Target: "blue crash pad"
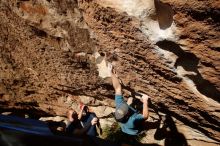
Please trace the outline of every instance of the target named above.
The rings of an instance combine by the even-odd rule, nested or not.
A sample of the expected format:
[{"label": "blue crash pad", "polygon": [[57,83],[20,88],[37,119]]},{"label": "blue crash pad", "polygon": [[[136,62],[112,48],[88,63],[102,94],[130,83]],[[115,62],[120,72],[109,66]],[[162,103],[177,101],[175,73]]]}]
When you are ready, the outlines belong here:
[{"label": "blue crash pad", "polygon": [[10,116],[0,115],[0,127],[8,129],[15,130],[28,133],[44,135],[53,135],[53,134],[48,127],[47,124],[41,121],[37,120],[22,118],[14,116]]}]

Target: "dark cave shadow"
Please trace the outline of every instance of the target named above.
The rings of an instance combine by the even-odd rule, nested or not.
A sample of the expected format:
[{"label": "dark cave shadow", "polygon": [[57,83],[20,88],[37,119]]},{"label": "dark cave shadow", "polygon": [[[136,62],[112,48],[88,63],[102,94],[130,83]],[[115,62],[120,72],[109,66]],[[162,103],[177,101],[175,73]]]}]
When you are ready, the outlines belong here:
[{"label": "dark cave shadow", "polygon": [[[156,144],[156,143],[148,143],[148,144],[142,144],[142,143],[139,143],[137,146],[160,146],[159,144]],[[136,146],[136,145],[135,145]]]},{"label": "dark cave shadow", "polygon": [[183,134],[179,132],[178,131],[174,122],[171,116],[167,115],[165,117],[164,124],[162,128],[158,127],[154,135],[154,137],[156,140],[160,140],[165,139],[164,146],[186,146],[188,145],[187,142],[186,138],[185,138],[184,134]]},{"label": "dark cave shadow", "polygon": [[87,89],[89,88],[83,89],[76,89],[70,86],[62,85],[57,85],[62,88],[67,88],[65,89],[60,89],[56,87],[52,87],[51,85],[51,89],[52,88],[57,91],[58,91],[69,94],[74,95],[80,95],[89,96],[99,100],[103,100],[104,99],[97,97],[99,96],[94,96],[86,94],[84,91],[89,90],[95,90],[96,86],[93,88],[91,88]]},{"label": "dark cave shadow", "polygon": [[207,80],[204,79],[200,73],[199,74],[198,67],[199,61],[200,61],[198,57],[192,53],[183,51],[179,45],[174,42],[166,40],[164,40],[156,43],[156,45],[162,49],[169,51],[173,53],[178,56],[178,58],[175,63],[175,68],[179,67],[177,66],[181,66],[187,71],[188,71],[196,73],[196,75],[191,74],[187,75],[186,76],[192,80],[196,86],[198,91],[202,94],[218,102],[220,102],[220,92],[215,86],[215,85]]},{"label": "dark cave shadow", "polygon": [[173,11],[170,5],[169,4],[165,4],[161,2],[159,1],[161,0],[154,0],[155,7],[156,9],[156,13],[160,29],[166,29],[170,27],[172,25],[174,12]]},{"label": "dark cave shadow", "polygon": [[[0,113],[7,112],[12,112],[7,115],[14,116],[25,118],[25,115],[28,115],[29,118],[34,119],[38,119],[45,116],[52,116],[52,114],[50,114],[42,110],[38,109],[34,107],[26,109],[10,108],[0,108]],[[0,104],[1,106],[1,102]]]},{"label": "dark cave shadow", "polygon": [[[76,89],[70,86],[63,85],[59,84],[58,86],[61,88],[56,87],[52,87],[51,85],[51,89],[52,88],[57,91],[58,91],[69,94],[74,95],[81,95],[93,97],[94,99],[102,101],[105,100],[101,97],[104,96],[102,97],[107,97],[109,99],[113,99],[114,101],[113,90],[110,90],[111,89],[107,87],[110,87],[113,89],[113,87],[109,85],[109,86],[106,85],[108,84],[96,85],[94,87],[90,88],[89,87],[82,89]],[[111,94],[106,94],[98,93],[98,95],[96,96],[88,94],[87,95],[88,91],[92,91],[97,89],[99,85],[100,86],[101,86],[105,88],[107,90],[108,88],[110,93]],[[86,90],[87,92],[87,93],[85,92]],[[66,89],[63,89],[64,88]]]}]

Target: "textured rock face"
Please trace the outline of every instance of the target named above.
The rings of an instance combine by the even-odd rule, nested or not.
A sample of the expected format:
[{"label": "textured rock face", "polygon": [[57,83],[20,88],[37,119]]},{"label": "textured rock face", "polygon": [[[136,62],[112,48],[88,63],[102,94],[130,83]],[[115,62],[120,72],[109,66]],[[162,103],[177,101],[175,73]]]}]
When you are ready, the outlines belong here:
[{"label": "textured rock face", "polygon": [[[0,103],[2,111],[13,110],[26,112],[36,116],[57,115],[64,115],[68,107],[78,108],[77,102],[81,101],[98,108],[93,108],[101,117],[105,117],[102,112],[109,114],[114,106],[113,97],[113,90],[108,80],[102,78],[102,69],[98,68],[104,64],[103,59],[113,63],[116,67],[118,74],[124,85],[124,92],[126,97],[130,96],[132,90],[141,91],[152,97],[152,106],[164,114],[169,114],[179,121],[195,130],[201,132],[209,138],[203,139],[196,135],[189,136],[187,132],[187,139],[205,141],[218,145],[220,139],[219,134],[220,102],[220,54],[219,49],[220,45],[219,18],[220,13],[219,2],[214,0],[204,1],[193,1],[157,0],[123,0],[119,1],[109,0],[83,0],[79,1],[69,0],[64,1],[54,0],[37,0],[33,1],[4,0],[0,2],[0,32],[0,46],[1,50],[0,65]],[[98,51],[101,55],[98,59],[96,56]],[[183,128],[179,130],[184,133]]]}]

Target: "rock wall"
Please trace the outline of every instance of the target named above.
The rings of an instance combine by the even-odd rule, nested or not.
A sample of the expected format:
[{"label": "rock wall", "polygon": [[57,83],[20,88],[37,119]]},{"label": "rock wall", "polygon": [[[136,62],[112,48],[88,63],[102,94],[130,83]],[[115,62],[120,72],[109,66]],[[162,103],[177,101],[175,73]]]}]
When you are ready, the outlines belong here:
[{"label": "rock wall", "polygon": [[[111,124],[113,119],[106,118],[113,111],[114,103],[113,89],[108,78],[103,78],[106,59],[114,65],[123,84],[125,97],[129,97],[135,91],[140,91],[152,96],[151,113],[151,120],[158,119],[158,115],[153,117],[155,109],[162,115],[167,114],[173,116],[178,122],[187,126],[190,132],[185,132],[188,141],[195,141],[189,144],[194,145],[198,141],[204,144],[218,145],[220,141],[219,133],[220,129],[219,118],[220,107],[219,103],[220,91],[220,66],[219,17],[220,13],[219,2],[214,0],[202,1],[148,0],[123,0],[119,1],[109,0],[68,0],[64,1],[54,0],[32,0],[28,1],[18,0],[0,0],[0,16],[1,20],[0,27],[0,46],[1,50],[0,65],[0,99],[1,111],[10,111],[22,113],[27,113],[31,116],[35,117],[59,115],[63,116],[69,107],[78,108],[78,102],[84,102],[93,107],[94,111],[103,119],[103,123]],[[202,135],[189,135],[193,130]]]}]

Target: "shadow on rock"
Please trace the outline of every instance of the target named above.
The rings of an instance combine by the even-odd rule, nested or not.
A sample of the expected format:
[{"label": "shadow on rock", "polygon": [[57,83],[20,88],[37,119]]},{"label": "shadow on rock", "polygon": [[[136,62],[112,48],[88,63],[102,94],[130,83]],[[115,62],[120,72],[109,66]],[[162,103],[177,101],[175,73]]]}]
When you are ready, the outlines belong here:
[{"label": "shadow on rock", "polygon": [[165,139],[164,146],[187,146],[187,142],[185,137],[182,133],[178,132],[178,131],[174,122],[171,116],[167,115],[166,115],[163,127],[161,128],[159,127],[155,133],[154,137],[156,140],[160,140]]},{"label": "shadow on rock", "polygon": [[184,69],[185,70],[189,72],[193,72],[196,74],[188,74],[184,76],[186,76],[193,81],[198,91],[202,94],[218,102],[220,102],[219,98],[220,96],[220,91],[216,88],[215,84],[214,84],[202,77],[201,73],[199,72],[198,67],[200,60],[196,55],[190,52],[186,51],[183,50],[180,46],[180,45],[174,42],[166,40],[164,40],[156,43],[157,46],[164,50],[169,51],[173,53],[178,56],[174,66],[176,68],[179,66],[183,67]]}]

